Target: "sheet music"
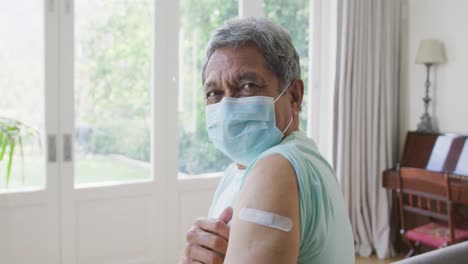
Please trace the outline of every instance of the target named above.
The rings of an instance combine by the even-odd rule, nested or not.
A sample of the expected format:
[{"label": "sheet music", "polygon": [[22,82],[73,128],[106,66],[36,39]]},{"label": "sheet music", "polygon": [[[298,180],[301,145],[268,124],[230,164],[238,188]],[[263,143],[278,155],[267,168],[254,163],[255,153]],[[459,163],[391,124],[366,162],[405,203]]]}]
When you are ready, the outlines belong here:
[{"label": "sheet music", "polygon": [[427,170],[438,171],[443,171],[443,167],[445,163],[449,151],[452,143],[455,137],[451,135],[444,135],[438,137],[434,146],[428,163],[426,167]]},{"label": "sheet music", "polygon": [[461,153],[455,170],[454,172],[455,174],[464,175],[468,176],[468,140],[465,139],[465,142]]}]

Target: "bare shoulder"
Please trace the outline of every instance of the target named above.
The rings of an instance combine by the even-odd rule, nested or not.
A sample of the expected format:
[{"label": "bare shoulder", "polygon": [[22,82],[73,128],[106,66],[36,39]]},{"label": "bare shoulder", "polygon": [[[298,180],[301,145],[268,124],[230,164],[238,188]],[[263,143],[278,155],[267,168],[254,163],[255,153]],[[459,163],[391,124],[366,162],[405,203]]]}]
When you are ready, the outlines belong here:
[{"label": "bare shoulder", "polygon": [[281,213],[282,209],[288,209],[283,207],[289,207],[290,204],[284,204],[281,202],[288,203],[293,201],[298,195],[296,174],[292,166],[288,160],[279,154],[275,154],[266,157],[258,161],[248,174],[239,196],[238,203],[247,206],[253,205],[263,207],[265,205],[266,209],[281,210],[276,213]]},{"label": "bare shoulder", "polygon": [[[296,175],[294,169],[288,160],[279,154],[275,154],[266,157],[257,162],[248,174],[237,200],[234,210],[228,250],[226,257],[225,263],[296,263],[298,255],[300,234],[299,197]],[[250,208],[270,212],[290,219],[293,225],[291,231],[285,231],[266,226],[245,221],[238,219],[238,213],[243,208]]]}]

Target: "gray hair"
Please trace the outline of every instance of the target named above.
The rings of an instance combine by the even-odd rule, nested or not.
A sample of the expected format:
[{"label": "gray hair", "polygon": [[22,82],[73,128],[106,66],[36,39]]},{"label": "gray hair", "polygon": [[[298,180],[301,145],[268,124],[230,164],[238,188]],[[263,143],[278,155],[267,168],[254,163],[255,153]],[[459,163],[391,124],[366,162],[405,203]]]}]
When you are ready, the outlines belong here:
[{"label": "gray hair", "polygon": [[205,69],[212,55],[216,49],[226,47],[236,48],[248,44],[253,44],[262,54],[266,62],[266,67],[280,80],[280,90],[285,89],[292,80],[300,78],[300,71],[299,56],[292,43],[290,35],[287,30],[266,19],[249,17],[250,18],[236,18],[225,22],[223,26],[216,31],[209,41],[202,69],[202,82],[205,83]]}]

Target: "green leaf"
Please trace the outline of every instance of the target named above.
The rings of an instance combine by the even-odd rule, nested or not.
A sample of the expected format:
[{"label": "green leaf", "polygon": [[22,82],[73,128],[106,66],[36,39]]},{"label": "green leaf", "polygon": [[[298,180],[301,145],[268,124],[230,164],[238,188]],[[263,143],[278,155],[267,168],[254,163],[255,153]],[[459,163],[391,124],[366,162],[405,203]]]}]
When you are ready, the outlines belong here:
[{"label": "green leaf", "polygon": [[8,188],[9,180],[10,180],[11,168],[13,159],[13,155],[15,146],[15,142],[14,140],[10,140],[10,150],[8,163],[6,179],[6,185]]},{"label": "green leaf", "polygon": [[22,137],[20,136],[18,136],[18,141],[20,149],[21,160],[22,166],[21,165],[22,173],[22,182],[24,185],[25,180],[24,169],[24,154],[23,150]]},{"label": "green leaf", "polygon": [[6,137],[2,145],[0,145],[1,146],[0,157],[0,161],[4,160],[3,159],[4,154],[9,141],[8,137]]}]

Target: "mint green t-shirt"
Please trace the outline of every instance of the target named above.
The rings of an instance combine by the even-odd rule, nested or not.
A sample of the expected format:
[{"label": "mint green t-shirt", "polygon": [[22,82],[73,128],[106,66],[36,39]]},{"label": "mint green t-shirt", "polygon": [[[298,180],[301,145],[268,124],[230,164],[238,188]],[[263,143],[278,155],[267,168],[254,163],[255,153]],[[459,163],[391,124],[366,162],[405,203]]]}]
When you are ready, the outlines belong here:
[{"label": "mint green t-shirt", "polygon": [[292,133],[279,144],[262,153],[246,170],[239,170],[234,164],[228,167],[215,193],[209,213],[210,217],[217,218],[222,211],[228,206],[234,206],[239,192],[250,170],[258,160],[266,156],[274,154],[280,154],[290,162],[295,171],[298,183],[300,200],[300,211],[301,235],[298,263],[316,264],[341,264],[354,263],[354,242],[350,223],[336,176],[332,168],[318,152],[314,142],[302,132],[297,131]]}]

